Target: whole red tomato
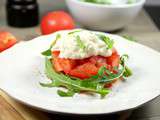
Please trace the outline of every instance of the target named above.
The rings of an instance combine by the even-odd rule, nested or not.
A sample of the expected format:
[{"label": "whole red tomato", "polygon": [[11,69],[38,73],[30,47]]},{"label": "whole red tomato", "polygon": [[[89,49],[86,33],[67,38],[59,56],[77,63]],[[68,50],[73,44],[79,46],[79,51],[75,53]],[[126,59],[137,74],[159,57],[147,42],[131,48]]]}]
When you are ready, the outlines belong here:
[{"label": "whole red tomato", "polygon": [[17,41],[16,39],[11,33],[7,32],[0,32],[0,52],[1,52],[11,47],[18,42]]},{"label": "whole red tomato", "polygon": [[75,25],[73,20],[71,16],[67,13],[63,11],[54,11],[56,12],[51,12],[47,14],[47,15],[42,18],[41,24],[40,28],[41,26],[41,31],[43,35],[48,34],[61,30],[71,29],[75,28]]}]

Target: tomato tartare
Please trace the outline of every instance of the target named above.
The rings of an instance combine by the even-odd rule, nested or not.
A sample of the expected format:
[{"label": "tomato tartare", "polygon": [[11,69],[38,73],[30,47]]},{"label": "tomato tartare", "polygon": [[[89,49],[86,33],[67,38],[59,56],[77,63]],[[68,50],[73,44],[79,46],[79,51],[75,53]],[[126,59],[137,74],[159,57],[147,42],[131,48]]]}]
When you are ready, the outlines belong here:
[{"label": "tomato tartare", "polygon": [[46,75],[50,78],[52,82],[47,84],[41,83],[42,86],[49,87],[62,87],[67,90],[58,90],[58,94],[61,96],[72,96],[76,93],[85,92],[98,93],[103,97],[109,93],[109,89],[116,80],[120,79],[124,79],[132,75],[131,70],[126,66],[125,61],[128,57],[128,55],[124,55],[120,56],[118,52],[114,46],[114,41],[106,33],[96,32],[80,29],[74,29],[76,30],[71,30],[56,32],[54,40],[47,51],[42,52],[43,55],[46,56],[46,61],[45,65],[46,69]]}]

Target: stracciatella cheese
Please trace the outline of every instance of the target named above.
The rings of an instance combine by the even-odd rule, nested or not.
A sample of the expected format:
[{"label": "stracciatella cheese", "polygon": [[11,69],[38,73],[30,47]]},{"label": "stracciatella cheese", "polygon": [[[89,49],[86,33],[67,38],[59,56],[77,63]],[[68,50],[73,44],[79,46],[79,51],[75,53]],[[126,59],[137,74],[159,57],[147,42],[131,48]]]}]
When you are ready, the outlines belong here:
[{"label": "stracciatella cheese", "polygon": [[[95,32],[87,31],[88,30],[75,29],[77,30],[67,31],[61,31],[55,34],[55,35],[59,34],[60,36],[60,37],[53,46],[52,49],[52,51],[60,51],[60,53],[59,57],[62,58],[78,59],[82,59],[87,58],[92,56],[96,56],[98,55],[108,57],[106,56],[111,56],[112,52],[112,50],[111,49],[107,49],[108,47],[105,42],[98,37]],[[78,35],[81,41],[85,47],[85,49],[82,49],[79,45],[77,41],[77,37]],[[71,34],[69,33],[74,32]]]}]

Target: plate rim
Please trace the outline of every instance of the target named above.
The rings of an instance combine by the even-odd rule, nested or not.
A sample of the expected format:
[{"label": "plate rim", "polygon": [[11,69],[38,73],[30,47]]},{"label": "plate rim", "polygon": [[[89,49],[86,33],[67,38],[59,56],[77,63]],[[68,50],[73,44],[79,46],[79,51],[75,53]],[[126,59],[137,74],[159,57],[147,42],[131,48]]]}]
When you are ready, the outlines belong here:
[{"label": "plate rim", "polygon": [[126,109],[118,110],[117,110],[113,112],[113,111],[105,113],[82,113],[74,112],[76,113],[58,111],[45,109],[45,108],[37,106],[32,104],[19,99],[20,98],[16,98],[16,97],[11,95],[11,94],[4,90],[0,88],[0,90],[6,94],[13,99],[22,104],[33,108],[37,110],[45,111],[45,112],[49,113],[53,113],[67,115],[79,115],[86,116],[90,115],[88,116],[95,115],[105,115],[118,113],[120,112],[133,110],[145,105],[153,101],[159,97],[160,97],[160,94],[155,97],[144,103],[142,103],[134,107],[130,107]]}]

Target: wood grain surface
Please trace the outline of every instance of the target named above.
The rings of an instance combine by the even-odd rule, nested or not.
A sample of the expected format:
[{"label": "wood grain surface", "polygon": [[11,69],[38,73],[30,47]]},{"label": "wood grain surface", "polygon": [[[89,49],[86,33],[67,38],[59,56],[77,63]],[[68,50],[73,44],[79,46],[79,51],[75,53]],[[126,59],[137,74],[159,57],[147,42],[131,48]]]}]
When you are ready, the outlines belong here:
[{"label": "wood grain surface", "polygon": [[[63,120],[61,119],[68,120],[66,119],[75,120],[89,119],[96,120],[124,120],[130,115],[131,111],[124,112],[119,114],[109,116],[93,117],[88,117],[90,116],[84,117],[65,116],[59,115],[46,113],[27,106],[20,103],[14,100],[5,93],[4,91],[0,90],[0,120]],[[137,39],[139,43],[146,45],[158,51],[160,51],[160,42],[159,37],[160,39],[160,33],[152,21],[144,11],[142,11],[133,22],[124,29],[115,33],[122,35],[127,35],[134,36],[136,40]],[[16,37],[20,40],[29,40],[36,37],[40,35],[39,27],[24,29],[13,28],[6,25],[5,15],[4,12],[4,8],[0,6],[0,30],[6,30],[11,32],[16,35]],[[159,109],[160,108],[160,104],[156,104],[153,100],[153,102],[147,105],[150,107],[145,106],[143,110],[143,108],[138,112],[137,111],[139,110],[134,111],[134,117],[132,114],[131,119],[142,120],[146,117],[147,116],[147,118],[146,119],[154,118],[150,120],[160,120],[159,119],[160,113],[155,111],[157,111],[157,109],[153,108],[154,113],[150,114],[152,113],[147,111],[144,112],[144,110],[149,109],[152,108],[154,102],[155,107],[159,105]],[[146,112],[146,114],[140,115],[143,113],[139,112],[141,111],[144,113]],[[159,101],[160,97],[156,100]],[[146,115],[150,115],[151,116],[148,116]]]},{"label": "wood grain surface", "polygon": [[14,100],[10,97],[3,91],[1,89],[0,94],[0,120],[49,120],[49,118],[45,113],[34,109],[30,107],[24,105]]}]

